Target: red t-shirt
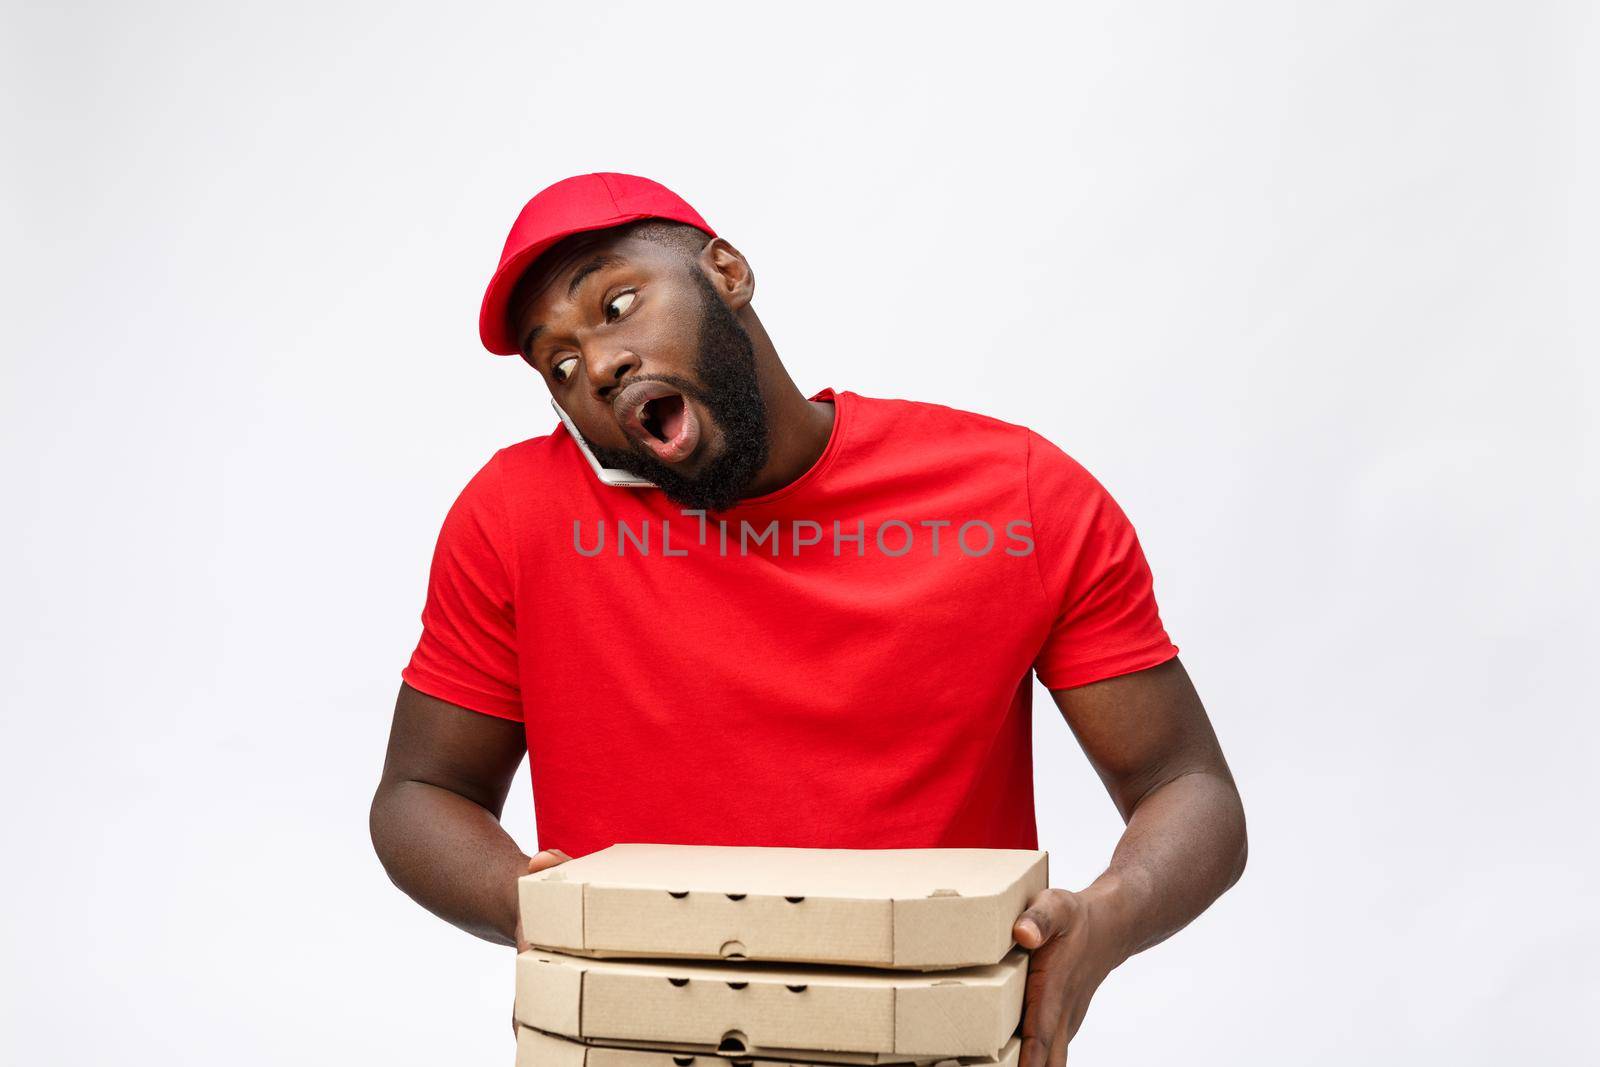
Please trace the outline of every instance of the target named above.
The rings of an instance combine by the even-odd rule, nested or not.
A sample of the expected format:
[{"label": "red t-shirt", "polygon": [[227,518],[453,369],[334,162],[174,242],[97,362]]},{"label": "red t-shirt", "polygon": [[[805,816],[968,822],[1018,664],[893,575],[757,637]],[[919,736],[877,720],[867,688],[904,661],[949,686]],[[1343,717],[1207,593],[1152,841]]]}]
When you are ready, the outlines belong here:
[{"label": "red t-shirt", "polygon": [[817,462],[792,484],[716,515],[685,514],[659,490],[610,487],[597,480],[565,428],[500,450],[473,478],[448,513],[434,555],[420,641],[402,676],[415,689],[468,709],[525,723],[539,845],[579,856],[619,841],[825,847],[1036,847],[1030,732],[1032,671],[1051,689],[1069,688],[1160,664],[1177,654],[1160,621],[1148,567],[1129,520],[1096,480],[1058,448],[1027,428],[948,407],[824,390],[812,398],[836,404],[832,435]]}]

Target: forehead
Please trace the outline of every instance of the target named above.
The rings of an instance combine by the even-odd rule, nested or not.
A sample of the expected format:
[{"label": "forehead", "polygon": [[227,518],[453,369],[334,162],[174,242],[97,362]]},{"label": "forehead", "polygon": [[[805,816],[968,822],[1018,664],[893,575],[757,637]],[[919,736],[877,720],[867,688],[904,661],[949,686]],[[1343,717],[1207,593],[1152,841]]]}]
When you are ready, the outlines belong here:
[{"label": "forehead", "polygon": [[595,234],[580,234],[559,243],[541,256],[518,283],[509,305],[510,320],[520,339],[561,312],[578,298],[584,283],[594,276],[611,270],[628,269],[644,272],[658,271],[672,265],[672,252],[658,243],[601,231]]}]

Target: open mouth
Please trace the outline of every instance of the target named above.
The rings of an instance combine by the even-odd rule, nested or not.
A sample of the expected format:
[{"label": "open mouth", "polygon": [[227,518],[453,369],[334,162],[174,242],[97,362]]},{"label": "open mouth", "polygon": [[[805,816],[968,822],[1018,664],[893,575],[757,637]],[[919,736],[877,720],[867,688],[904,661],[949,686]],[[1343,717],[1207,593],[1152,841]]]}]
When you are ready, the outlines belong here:
[{"label": "open mouth", "polygon": [[640,408],[639,415],[641,424],[647,432],[663,443],[674,440],[682,426],[684,418],[684,403],[682,395],[671,395],[648,401]]},{"label": "open mouth", "polygon": [[688,457],[697,447],[700,437],[700,422],[693,407],[682,393],[663,382],[646,380],[631,384],[613,400],[612,406],[620,425],[629,438],[666,463],[677,463]]}]

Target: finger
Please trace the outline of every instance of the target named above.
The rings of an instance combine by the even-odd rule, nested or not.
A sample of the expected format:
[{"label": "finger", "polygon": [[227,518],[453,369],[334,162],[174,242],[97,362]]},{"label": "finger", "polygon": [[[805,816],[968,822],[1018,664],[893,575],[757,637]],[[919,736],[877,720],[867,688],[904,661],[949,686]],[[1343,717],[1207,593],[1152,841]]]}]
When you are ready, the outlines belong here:
[{"label": "finger", "polygon": [[1068,1026],[1062,1025],[1057,1028],[1052,1042],[1046,1067],[1064,1067],[1067,1061],[1070,1036]]},{"label": "finger", "polygon": [[535,873],[568,861],[572,858],[557,848],[542,851],[530,859],[528,865],[528,873]]},{"label": "finger", "polygon": [[1021,1041],[1019,1060],[1019,1067],[1046,1067],[1048,1055],[1048,1047],[1045,1041],[1035,1037],[1025,1036]]},{"label": "finger", "polygon": [[1049,888],[1036,895],[1016,921],[1013,928],[1013,937],[1021,947],[1031,950],[1038,947],[1065,929],[1067,917],[1066,894],[1061,890]]},{"label": "finger", "polygon": [[1048,1067],[1049,1055],[1060,1025],[1061,1007],[1061,978],[1046,965],[1047,954],[1031,955],[1025,987],[1024,1008],[1021,1027],[1022,1043],[1019,1067]]}]

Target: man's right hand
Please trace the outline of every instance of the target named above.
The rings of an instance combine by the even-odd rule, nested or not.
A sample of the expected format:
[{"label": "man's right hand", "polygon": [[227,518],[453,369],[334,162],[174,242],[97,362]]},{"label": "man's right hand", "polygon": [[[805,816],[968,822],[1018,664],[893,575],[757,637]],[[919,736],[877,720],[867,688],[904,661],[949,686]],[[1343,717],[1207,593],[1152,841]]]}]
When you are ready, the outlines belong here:
[{"label": "man's right hand", "polygon": [[[572,858],[559,849],[543,850],[528,860],[527,873],[532,874],[568,861]],[[515,938],[518,954],[531,947],[524,938],[519,902],[515,927]],[[512,1023],[514,1038],[517,1034],[519,1027],[516,1019],[514,1003]]]},{"label": "man's right hand", "polygon": [[[568,861],[572,858],[557,848],[542,851],[528,860],[527,873],[532,874]],[[524,940],[522,921],[519,904],[515,929],[515,939],[518,954],[526,950],[531,946]]]},{"label": "man's right hand", "polygon": [[516,898],[515,879],[525,872],[530,858],[502,828],[500,818],[512,780],[528,749],[522,723],[481,713],[442,701],[402,684],[397,699],[383,774],[371,805],[370,826],[375,850],[391,880],[430,912],[479,937],[501,945],[515,944]]}]

